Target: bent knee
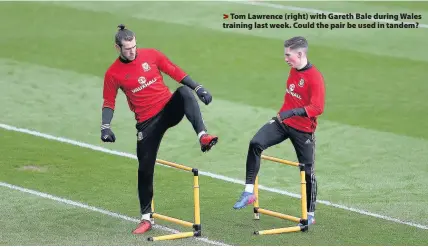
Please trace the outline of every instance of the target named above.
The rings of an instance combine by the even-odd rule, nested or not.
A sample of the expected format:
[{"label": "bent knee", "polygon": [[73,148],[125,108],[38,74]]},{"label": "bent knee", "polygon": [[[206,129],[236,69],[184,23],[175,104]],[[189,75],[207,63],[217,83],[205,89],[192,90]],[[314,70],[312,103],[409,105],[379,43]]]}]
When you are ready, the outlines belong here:
[{"label": "bent knee", "polygon": [[177,90],[180,95],[184,98],[191,97],[193,97],[192,90],[186,86],[182,86],[177,89]]},{"label": "bent knee", "polygon": [[258,149],[262,150],[263,149],[263,145],[262,145],[261,141],[255,138],[253,138],[250,142],[249,144],[250,148],[254,149]]}]

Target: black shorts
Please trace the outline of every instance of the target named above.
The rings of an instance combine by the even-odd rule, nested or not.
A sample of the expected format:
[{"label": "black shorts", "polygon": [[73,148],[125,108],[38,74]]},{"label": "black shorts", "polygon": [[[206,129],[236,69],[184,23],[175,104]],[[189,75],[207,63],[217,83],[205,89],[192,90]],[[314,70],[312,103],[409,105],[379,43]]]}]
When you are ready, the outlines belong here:
[{"label": "black shorts", "polygon": [[145,121],[136,124],[137,134],[137,141],[140,141],[146,138],[151,137],[154,135],[159,136],[163,136],[167,129],[172,127],[178,124],[183,119],[184,115],[184,102],[179,92],[181,89],[177,89],[173,94],[171,98],[162,110],[157,114],[151,118]]},{"label": "black shorts", "polygon": [[293,145],[298,159],[299,163],[308,164],[314,164],[315,160],[315,137],[314,133],[310,133],[301,131],[291,127],[283,123],[280,123],[284,126],[286,133],[288,130],[289,136],[289,138]]}]

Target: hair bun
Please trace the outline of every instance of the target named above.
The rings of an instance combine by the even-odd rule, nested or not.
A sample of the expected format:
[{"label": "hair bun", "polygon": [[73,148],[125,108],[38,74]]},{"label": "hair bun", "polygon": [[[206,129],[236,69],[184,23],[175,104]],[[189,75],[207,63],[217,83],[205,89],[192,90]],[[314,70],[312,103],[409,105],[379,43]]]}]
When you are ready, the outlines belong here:
[{"label": "hair bun", "polygon": [[125,25],[121,24],[118,26],[119,30],[124,30],[125,29]]}]

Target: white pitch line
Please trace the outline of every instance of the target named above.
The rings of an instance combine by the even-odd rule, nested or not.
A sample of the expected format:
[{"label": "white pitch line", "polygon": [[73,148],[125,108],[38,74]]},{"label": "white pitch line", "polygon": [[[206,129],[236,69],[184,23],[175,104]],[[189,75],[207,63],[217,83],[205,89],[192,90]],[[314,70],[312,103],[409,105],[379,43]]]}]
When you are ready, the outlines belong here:
[{"label": "white pitch line", "polygon": [[[70,205],[96,212],[113,217],[133,222],[138,223],[140,220],[133,218],[123,215],[109,211],[85,204],[78,202],[59,197],[55,196],[45,193],[17,186],[2,182],[0,182],[0,186],[19,191],[38,196],[44,198]],[[210,240],[206,238],[201,238],[193,238],[196,240],[201,241],[208,244],[214,245],[225,246],[229,246],[224,243]],[[153,227],[160,230],[166,231],[172,233],[180,233],[177,230],[155,224]]]},{"label": "white pitch line", "polygon": [[[20,128],[0,123],[0,127],[7,130],[14,131],[44,138],[70,144],[77,146],[94,150],[106,153],[134,159],[137,159],[136,155],[132,154],[108,149],[98,146],[68,139],[66,138],[58,137],[36,131]],[[422,229],[427,229],[428,231],[428,226],[411,222],[401,220],[387,216],[374,213],[338,204],[333,203],[328,201],[321,200],[317,200],[317,204],[318,203],[358,213],[364,215],[370,216],[382,219],[389,221],[411,226]],[[200,171],[199,170],[199,174],[213,178],[237,184],[245,185],[244,181],[208,172]],[[292,197],[296,198],[300,198],[300,195],[283,190],[278,189],[261,185],[259,185],[259,189]]]},{"label": "white pitch line", "polygon": [[[343,15],[348,14],[346,13],[329,11],[327,11],[316,9],[300,7],[290,6],[271,3],[262,2],[254,1],[243,1],[225,0],[226,2],[230,2],[240,4],[252,5],[257,6],[268,7],[277,9],[281,9],[294,11],[310,13],[322,13],[326,14]],[[402,22],[400,21],[389,20],[381,19],[375,19],[371,18],[369,19],[361,19],[359,20],[370,21],[374,21],[378,22],[389,23],[399,24]],[[419,23],[418,28],[428,28],[428,25],[426,24]],[[407,22],[403,21],[403,23],[408,24],[417,24],[414,22]]]}]

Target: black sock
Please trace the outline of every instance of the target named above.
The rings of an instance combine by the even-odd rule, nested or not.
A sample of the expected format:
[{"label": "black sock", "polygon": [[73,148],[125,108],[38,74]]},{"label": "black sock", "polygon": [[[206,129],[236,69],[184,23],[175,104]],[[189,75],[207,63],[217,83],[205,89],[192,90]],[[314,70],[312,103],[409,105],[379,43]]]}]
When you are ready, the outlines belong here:
[{"label": "black sock", "polygon": [[139,197],[140,207],[141,214],[144,214],[151,213],[151,204],[153,196],[153,175],[147,174],[141,171],[138,171],[138,193]]},{"label": "black sock", "polygon": [[312,168],[312,164],[306,164],[305,167],[305,176],[306,184],[307,204],[307,211],[310,212],[315,212],[316,199],[317,195],[317,183],[315,174],[313,169]]},{"label": "black sock", "polygon": [[256,142],[252,141],[251,141],[249,145],[247,157],[246,168],[246,184],[254,184],[255,180],[260,168],[260,164],[262,149]]}]

